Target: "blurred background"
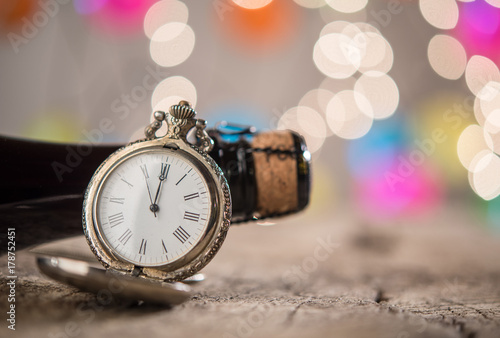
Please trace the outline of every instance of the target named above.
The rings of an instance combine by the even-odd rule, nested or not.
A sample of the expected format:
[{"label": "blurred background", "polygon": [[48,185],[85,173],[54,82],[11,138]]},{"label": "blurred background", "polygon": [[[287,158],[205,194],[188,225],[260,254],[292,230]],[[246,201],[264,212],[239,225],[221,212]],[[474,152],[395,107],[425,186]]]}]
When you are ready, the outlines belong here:
[{"label": "blurred background", "polygon": [[94,142],[123,143],[140,138],[153,110],[164,110],[181,99],[188,99],[211,127],[219,120],[255,125],[260,129],[294,129],[305,136],[313,158],[314,182],[312,202],[308,212],[311,217],[330,217],[337,210],[347,207],[358,221],[371,226],[398,226],[407,218],[423,225],[437,213],[460,208],[471,214],[475,226],[485,228],[494,235],[500,232],[500,108],[500,0],[209,0],[17,0],[0,2],[0,134],[25,138],[58,142]]}]

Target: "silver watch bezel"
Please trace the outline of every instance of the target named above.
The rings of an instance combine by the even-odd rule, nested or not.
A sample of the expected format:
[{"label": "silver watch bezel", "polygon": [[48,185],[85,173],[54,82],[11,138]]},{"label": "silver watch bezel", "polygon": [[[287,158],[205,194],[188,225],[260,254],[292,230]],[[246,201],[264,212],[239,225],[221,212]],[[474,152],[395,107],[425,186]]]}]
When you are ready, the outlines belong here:
[{"label": "silver watch bezel", "polygon": [[[230,224],[231,212],[231,200],[229,187],[221,169],[209,155],[195,146],[188,144],[183,139],[175,139],[165,136],[166,137],[135,142],[117,150],[106,159],[95,172],[86,190],[83,205],[83,228],[89,246],[98,259],[106,268],[129,274],[166,281],[176,281],[185,279],[195,274],[208,264],[218,251],[225,238]],[[154,267],[141,267],[127,261],[114,253],[100,233],[100,228],[96,216],[96,205],[101,187],[114,168],[124,161],[140,153],[157,150],[168,152],[179,152],[178,154],[187,158],[200,172],[207,181],[212,201],[209,223],[202,237],[198,242],[186,255],[172,262]]]}]

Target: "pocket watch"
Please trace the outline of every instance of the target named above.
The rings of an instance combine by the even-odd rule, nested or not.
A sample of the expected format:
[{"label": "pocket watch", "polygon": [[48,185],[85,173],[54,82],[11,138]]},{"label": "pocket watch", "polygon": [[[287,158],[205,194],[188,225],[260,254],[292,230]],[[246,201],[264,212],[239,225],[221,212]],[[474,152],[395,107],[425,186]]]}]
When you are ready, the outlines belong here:
[{"label": "pocket watch", "polygon": [[[100,262],[112,272],[166,282],[183,280],[195,274],[211,261],[225,239],[230,224],[231,212],[231,198],[228,184],[221,169],[208,154],[214,144],[205,129],[206,121],[196,118],[196,112],[185,100],[172,107],[169,112],[154,112],[154,122],[145,129],[146,138],[124,146],[109,156],[95,172],[85,192],[83,208],[83,228],[89,246]],[[157,137],[156,133],[165,121],[168,133],[162,137]]]}]

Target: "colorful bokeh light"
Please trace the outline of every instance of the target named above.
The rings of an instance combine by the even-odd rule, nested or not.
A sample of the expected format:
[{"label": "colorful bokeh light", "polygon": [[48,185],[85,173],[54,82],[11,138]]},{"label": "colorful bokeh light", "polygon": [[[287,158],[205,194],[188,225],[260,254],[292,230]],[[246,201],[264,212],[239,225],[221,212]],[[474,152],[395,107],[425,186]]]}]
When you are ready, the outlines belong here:
[{"label": "colorful bokeh light", "polygon": [[86,15],[89,14],[96,12],[102,9],[109,1],[110,0],[73,0],[73,2],[75,9],[77,13]]},{"label": "colorful bokeh light", "polygon": [[[442,204],[443,198],[443,185],[437,175],[429,167],[424,166],[415,168],[411,175],[404,178],[400,181],[390,183],[385,175],[379,173],[375,173],[371,176],[355,182],[355,201],[361,210],[363,215],[372,222],[377,220],[381,221],[406,217],[422,217],[428,215]],[[399,169],[400,165],[396,165],[388,172],[397,173]],[[405,153],[400,155],[405,157]]]},{"label": "colorful bokeh light", "polygon": [[22,132],[22,136],[27,138],[51,142],[59,142],[72,143],[84,140],[81,127],[85,124],[80,120],[75,120],[75,116],[79,116],[59,109],[51,109],[38,116],[31,119]]},{"label": "colorful bokeh light", "polygon": [[34,0],[17,0],[13,1],[0,1],[0,29],[7,31],[16,31],[21,28],[25,20],[31,16],[35,11],[38,6],[38,2]]},{"label": "colorful bokeh light", "polygon": [[157,0],[94,0],[90,1],[79,0],[75,2],[75,10],[86,18],[93,28],[97,29],[98,31],[107,35],[116,37],[138,35],[143,31],[144,18],[148,10]]},{"label": "colorful bokeh light", "polygon": [[232,102],[227,102],[223,104],[211,107],[204,111],[204,113],[207,117],[213,124],[218,122],[225,121],[242,126],[253,126],[257,128],[257,130],[268,130],[273,128],[270,124],[266,113],[263,109],[258,107],[253,104],[246,102],[240,102],[234,101]]},{"label": "colorful bokeh light", "polygon": [[364,217],[371,220],[381,220],[429,213],[441,204],[444,188],[439,174],[431,163],[419,149],[414,149],[412,133],[408,128],[407,121],[397,118],[378,122],[369,133],[361,139],[352,141],[348,147],[348,160],[349,168],[354,180],[354,199]]},{"label": "colorful bokeh light", "polygon": [[496,232],[500,233],[500,197],[498,197],[488,202],[487,207],[487,213],[488,223],[491,228]]},{"label": "colorful bokeh light", "polygon": [[498,64],[500,63],[500,36],[500,8],[495,7],[484,1],[477,1],[460,3],[460,15],[458,23],[454,32],[455,37],[464,45],[468,55],[480,55],[488,57]]},{"label": "colorful bokeh light", "polygon": [[271,0],[232,0],[235,4],[243,8],[248,9],[260,9],[268,5],[273,1]]},{"label": "colorful bokeh light", "polygon": [[218,10],[215,11],[214,22],[219,33],[227,40],[229,45],[243,51],[248,55],[259,55],[266,54],[280,50],[289,45],[298,35],[302,21],[300,7],[290,0],[274,0],[264,7],[255,9],[248,9],[234,4],[232,0],[221,0],[219,4]]},{"label": "colorful bokeh light", "polygon": [[365,178],[370,176],[373,171],[380,172],[388,171],[394,164],[397,158],[397,154],[402,153],[410,142],[409,134],[403,120],[397,118],[393,118],[376,124],[365,137],[349,142],[347,153],[349,169],[352,175],[356,178]]}]

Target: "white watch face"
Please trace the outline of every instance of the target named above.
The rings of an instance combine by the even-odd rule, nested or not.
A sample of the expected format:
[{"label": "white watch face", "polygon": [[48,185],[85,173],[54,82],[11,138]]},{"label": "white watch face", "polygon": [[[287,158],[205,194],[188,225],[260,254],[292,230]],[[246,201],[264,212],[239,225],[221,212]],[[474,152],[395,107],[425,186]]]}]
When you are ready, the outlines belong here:
[{"label": "white watch face", "polygon": [[190,159],[178,151],[162,150],[155,150],[136,154],[121,162],[107,175],[96,200],[95,215],[100,234],[114,253],[123,259],[138,266],[150,267],[171,263],[183,257],[192,250],[202,238],[209,225],[211,200],[208,184]]}]

